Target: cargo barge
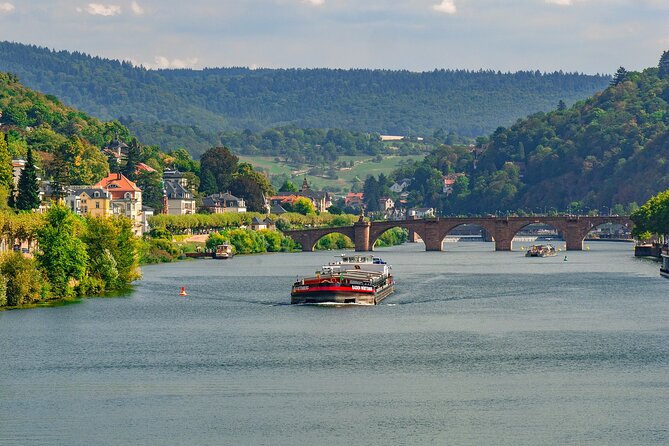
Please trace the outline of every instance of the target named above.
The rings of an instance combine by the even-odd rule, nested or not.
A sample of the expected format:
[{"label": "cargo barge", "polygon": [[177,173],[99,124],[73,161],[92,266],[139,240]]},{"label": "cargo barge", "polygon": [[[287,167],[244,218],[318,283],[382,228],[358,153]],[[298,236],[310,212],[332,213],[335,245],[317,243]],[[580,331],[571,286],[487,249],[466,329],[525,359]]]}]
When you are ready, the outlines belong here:
[{"label": "cargo barge", "polygon": [[378,258],[368,255],[341,255],[339,260],[325,265],[313,276],[300,279],[293,284],[291,291],[291,304],[321,304],[325,303],[374,305],[380,302],[394,291],[394,281],[390,265]]}]

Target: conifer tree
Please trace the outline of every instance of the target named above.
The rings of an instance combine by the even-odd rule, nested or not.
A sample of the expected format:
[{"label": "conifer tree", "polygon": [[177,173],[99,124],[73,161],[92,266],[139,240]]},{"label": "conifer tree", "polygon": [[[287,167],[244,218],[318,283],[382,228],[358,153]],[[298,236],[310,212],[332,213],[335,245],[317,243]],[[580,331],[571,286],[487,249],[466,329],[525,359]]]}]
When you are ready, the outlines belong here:
[{"label": "conifer tree", "polygon": [[669,79],[669,51],[664,51],[660,59],[659,66],[658,64],[659,72],[658,74],[661,79]]},{"label": "conifer tree", "polygon": [[34,159],[32,149],[28,147],[26,163],[24,168],[21,173],[18,186],[18,196],[16,205],[19,210],[29,210],[38,208],[40,204],[39,191],[36,168]]},{"label": "conifer tree", "polygon": [[627,70],[623,67],[621,66],[616,72],[611,82],[610,83],[611,86],[615,86],[624,81],[627,75]]},{"label": "conifer tree", "polygon": [[127,160],[125,166],[121,169],[121,173],[129,179],[135,181],[137,176],[136,173],[137,165],[140,161],[141,153],[141,149],[139,143],[134,137],[128,146],[128,151]]}]

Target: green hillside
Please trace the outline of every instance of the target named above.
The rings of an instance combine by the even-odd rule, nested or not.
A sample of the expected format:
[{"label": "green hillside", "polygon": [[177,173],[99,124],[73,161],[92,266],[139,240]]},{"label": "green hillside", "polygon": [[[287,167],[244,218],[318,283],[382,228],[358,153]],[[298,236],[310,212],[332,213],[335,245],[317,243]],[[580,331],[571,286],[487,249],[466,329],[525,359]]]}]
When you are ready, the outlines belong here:
[{"label": "green hillside", "polygon": [[[617,204],[642,203],[654,194],[669,187],[669,66],[669,52],[665,52],[660,64],[663,69],[649,68],[641,72],[626,72],[622,68],[607,89],[584,101],[546,113],[533,114],[508,128],[499,128],[484,142],[475,147],[443,147],[430,154],[423,163],[397,172],[396,176],[416,175],[421,179],[413,184],[415,201],[437,205],[446,213],[480,213],[521,209],[531,210],[566,209],[583,212],[595,208],[609,210]],[[463,172],[468,176],[457,181],[453,193],[448,196],[438,193],[439,185],[431,186],[440,174]]]},{"label": "green hillside", "polygon": [[[522,116],[553,108],[561,99],[570,104],[606,87],[608,76],[556,72],[544,73],[531,71],[508,73],[490,71],[438,70],[422,73],[389,70],[277,69],[220,68],[200,70],[147,70],[124,62],[2,41],[0,45],[0,70],[16,73],[28,87],[59,96],[63,101],[102,119],[121,119],[131,128],[141,129],[148,143],[165,142],[162,132],[152,132],[147,128],[158,122],[160,126],[172,125],[169,143],[177,145],[209,144],[213,135],[222,130],[260,130],[288,125],[304,128],[337,128],[379,133],[428,136],[441,129],[466,137],[483,135]],[[203,131],[193,130],[191,126],[200,127]]]}]

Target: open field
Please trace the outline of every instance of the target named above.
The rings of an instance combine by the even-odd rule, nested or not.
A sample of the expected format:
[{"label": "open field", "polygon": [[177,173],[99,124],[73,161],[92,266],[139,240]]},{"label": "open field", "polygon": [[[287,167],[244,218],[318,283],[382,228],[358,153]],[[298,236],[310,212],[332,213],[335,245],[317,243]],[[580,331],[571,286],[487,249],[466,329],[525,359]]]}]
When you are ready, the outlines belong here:
[{"label": "open field", "polygon": [[[406,156],[386,156],[379,162],[374,161],[374,157],[368,156],[345,156],[339,157],[337,163],[344,161],[348,162],[353,161],[354,167],[337,170],[338,179],[331,179],[307,173],[312,167],[306,166],[295,166],[276,162],[274,157],[251,157],[239,156],[240,161],[249,163],[256,167],[261,168],[272,176],[283,175],[289,176],[296,185],[300,186],[305,175],[310,185],[316,190],[337,190],[346,191],[350,189],[353,179],[357,177],[363,181],[369,175],[377,176],[382,173],[387,175],[404,163],[416,161],[423,159],[424,155],[410,155]],[[326,170],[331,166],[325,166]]]}]

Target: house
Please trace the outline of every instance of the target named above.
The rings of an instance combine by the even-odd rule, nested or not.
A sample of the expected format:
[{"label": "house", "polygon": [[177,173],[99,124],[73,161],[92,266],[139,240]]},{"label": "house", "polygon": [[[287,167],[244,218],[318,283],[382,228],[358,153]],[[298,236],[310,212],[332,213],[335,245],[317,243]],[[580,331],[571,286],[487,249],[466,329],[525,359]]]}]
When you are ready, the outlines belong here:
[{"label": "house", "polygon": [[400,193],[406,190],[409,185],[410,185],[411,181],[411,179],[406,178],[398,181],[393,184],[390,188],[390,190],[396,193]]},{"label": "house", "polygon": [[171,171],[165,170],[163,174],[164,190],[167,203],[167,208],[162,211],[169,215],[179,215],[192,214],[196,212],[196,203],[193,194],[188,188],[188,181],[179,171]]},{"label": "house", "polygon": [[274,223],[271,219],[267,218],[260,220],[257,216],[252,219],[251,225],[251,229],[255,231],[266,229],[274,230],[276,227]]},{"label": "house", "polygon": [[240,213],[246,212],[246,205],[244,199],[236,197],[227,192],[225,193],[221,193],[213,194],[204,198],[202,206],[203,210],[213,213],[217,213],[217,214],[229,212]]},{"label": "house", "polygon": [[157,170],[146,164],[141,162],[140,162],[136,164],[136,171],[137,173],[144,172],[150,173],[157,172]]},{"label": "house", "polygon": [[86,186],[71,186],[66,190],[66,195],[64,199],[66,206],[70,208],[75,214],[96,217],[106,217],[112,215],[112,196],[110,192],[103,188],[97,188]]},{"label": "house", "polygon": [[380,140],[383,142],[396,141],[400,141],[404,140],[404,136],[392,135],[380,135]]},{"label": "house", "polygon": [[280,204],[272,204],[270,208],[270,214],[279,215],[289,212],[287,210],[283,208]]},{"label": "house", "polygon": [[344,198],[344,206],[359,209],[364,208],[364,193],[359,193],[349,192]]},{"label": "house", "polygon": [[133,223],[135,235],[143,235],[142,214],[142,191],[136,184],[120,173],[110,173],[108,176],[91,187],[95,189],[97,188],[106,189],[111,195],[111,206],[113,215],[123,215],[130,219]]},{"label": "house", "polygon": [[269,198],[271,205],[277,204],[281,205],[286,204],[292,205],[297,199],[302,197],[307,198],[312,201],[313,204],[316,211],[321,212],[326,212],[329,207],[332,206],[332,200],[330,194],[324,191],[314,191],[310,188],[305,175],[301,189],[297,192],[281,192],[276,195]]},{"label": "house", "polygon": [[465,176],[465,173],[455,173],[453,174],[447,174],[442,177],[443,191],[445,194],[450,195],[453,191],[453,187],[459,177]]},{"label": "house", "polygon": [[392,198],[388,197],[381,197],[379,200],[379,209],[382,211],[386,211],[394,208],[395,204]]},{"label": "house", "polygon": [[435,217],[436,213],[434,208],[430,207],[425,208],[415,208],[407,210],[407,218],[415,218],[419,219],[424,218],[430,218]]}]

